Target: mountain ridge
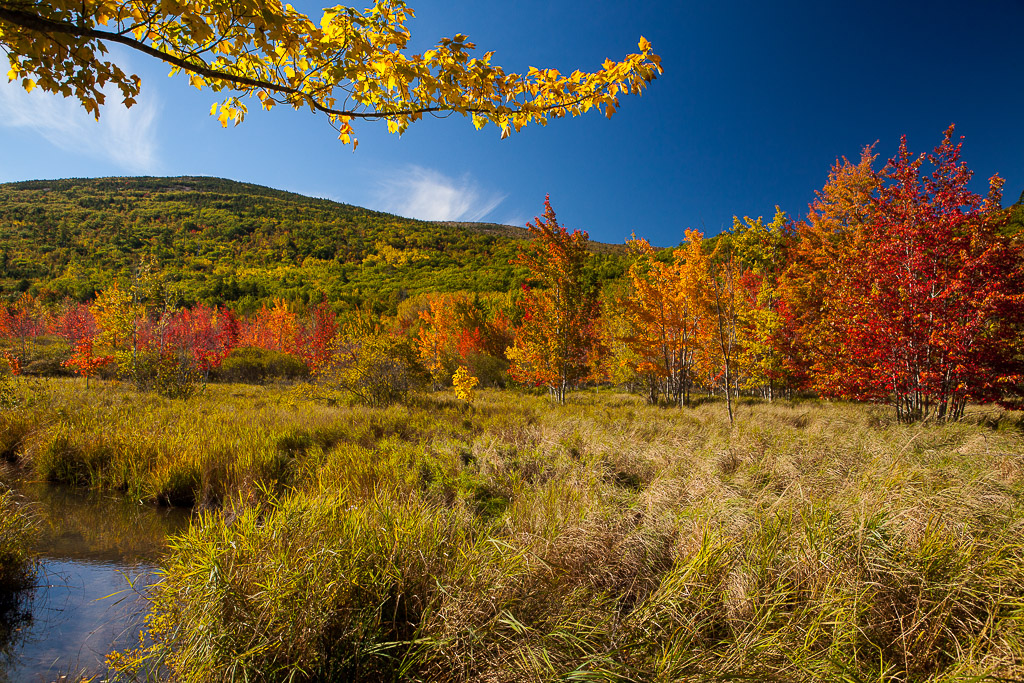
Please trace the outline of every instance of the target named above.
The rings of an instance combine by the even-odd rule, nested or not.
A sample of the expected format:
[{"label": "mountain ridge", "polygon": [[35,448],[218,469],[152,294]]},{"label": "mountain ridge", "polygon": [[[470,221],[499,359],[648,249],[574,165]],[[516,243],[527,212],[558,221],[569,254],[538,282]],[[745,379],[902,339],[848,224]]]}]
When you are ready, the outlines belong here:
[{"label": "mountain ridge", "polygon": [[[424,221],[251,183],[206,176],[116,177],[43,179],[0,184],[0,286],[8,297],[30,288],[49,297],[84,300],[113,280],[130,278],[142,256],[155,257],[182,303],[227,303],[248,311],[274,298],[310,303],[321,299],[391,310],[404,298],[423,291],[510,291],[526,278],[521,268],[510,263],[529,234],[525,228],[488,223]],[[591,242],[601,280],[622,273],[624,246]]]}]

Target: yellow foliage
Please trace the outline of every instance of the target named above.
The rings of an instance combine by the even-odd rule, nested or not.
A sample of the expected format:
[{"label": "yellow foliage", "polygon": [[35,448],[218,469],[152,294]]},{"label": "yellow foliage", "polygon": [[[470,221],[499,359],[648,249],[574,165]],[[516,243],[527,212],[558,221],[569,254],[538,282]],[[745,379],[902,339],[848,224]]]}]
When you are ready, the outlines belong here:
[{"label": "yellow foliage", "polygon": [[465,366],[460,366],[453,375],[452,380],[453,385],[457,398],[471,404],[475,398],[474,389],[479,383],[479,379],[471,374]]},{"label": "yellow foliage", "polygon": [[[105,84],[116,85],[126,106],[132,106],[141,86],[139,76],[125,74],[107,51],[106,43],[118,43],[164,61],[172,67],[171,74],[186,72],[194,88],[240,93],[244,97],[256,97],[264,110],[279,104],[325,113],[344,144],[357,144],[351,123],[354,118],[385,121],[389,131],[399,134],[425,114],[451,112],[470,117],[476,129],[493,122],[504,137],[530,123],[545,124],[549,118],[579,115],[593,108],[611,116],[619,106],[618,94],[639,94],[663,69],[648,40],[640,37],[639,53],[627,55],[620,63],[607,59],[600,71],[563,76],[555,69],[532,69],[521,76],[491,64],[492,52],[471,59],[475,46],[463,35],[443,39],[433,48],[411,56],[405,51],[411,37],[405,21],[414,14],[401,0],[378,0],[364,12],[341,6],[327,9],[318,23],[280,0],[252,0],[142,3],[134,0],[48,0],[32,3],[0,2],[0,45],[10,58],[9,80],[21,79],[22,86],[75,97],[98,118]],[[241,123],[248,110],[239,97],[233,94],[210,109],[224,126]]]}]

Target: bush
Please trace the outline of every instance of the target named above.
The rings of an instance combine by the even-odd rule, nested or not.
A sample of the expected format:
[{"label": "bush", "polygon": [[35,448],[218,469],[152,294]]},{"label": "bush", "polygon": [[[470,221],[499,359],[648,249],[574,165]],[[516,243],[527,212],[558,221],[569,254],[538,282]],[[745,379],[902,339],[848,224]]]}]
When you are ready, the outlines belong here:
[{"label": "bush", "polygon": [[167,353],[162,356],[155,369],[154,388],[159,395],[174,399],[187,399],[192,397],[199,388],[201,377],[197,369],[187,359],[173,353]]},{"label": "bush", "polygon": [[404,402],[410,391],[420,390],[426,386],[430,374],[420,364],[415,346],[407,338],[395,338],[381,334],[374,334],[356,339],[347,339],[340,344],[334,356],[319,373],[319,378],[329,386],[335,386],[349,393],[357,400],[370,406],[379,407]]},{"label": "bush", "polygon": [[74,374],[72,370],[64,366],[64,362],[70,358],[72,350],[68,344],[62,341],[57,341],[52,343],[42,344],[38,343],[33,346],[27,358],[22,369],[23,374],[34,376],[57,377],[68,377]]},{"label": "bush", "polygon": [[284,379],[291,380],[309,377],[309,370],[301,358],[290,354],[253,347],[237,347],[231,351],[220,366],[211,370],[210,378],[216,381],[250,383],[262,383],[276,379]]},{"label": "bush", "polygon": [[507,380],[508,361],[486,353],[470,353],[466,360],[469,370],[479,379],[481,388],[505,388]]}]

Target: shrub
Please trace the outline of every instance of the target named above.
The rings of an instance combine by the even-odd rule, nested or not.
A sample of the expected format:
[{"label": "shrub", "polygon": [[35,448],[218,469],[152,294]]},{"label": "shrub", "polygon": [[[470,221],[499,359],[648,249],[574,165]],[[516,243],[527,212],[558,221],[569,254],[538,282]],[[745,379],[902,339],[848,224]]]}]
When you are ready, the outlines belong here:
[{"label": "shrub", "polygon": [[329,386],[334,386],[348,392],[360,402],[377,408],[405,401],[410,391],[419,390],[426,386],[429,376],[420,363],[416,349],[409,339],[392,337],[382,334],[372,334],[361,337],[344,339],[338,345],[332,358],[325,364],[318,374],[319,379]]},{"label": "shrub", "polygon": [[260,383],[277,379],[293,380],[307,377],[310,371],[300,357],[280,352],[252,347],[235,347],[218,367],[210,371],[211,379],[227,382]]},{"label": "shrub", "polygon": [[37,343],[33,345],[32,350],[25,362],[22,372],[27,375],[53,377],[65,377],[74,375],[72,370],[63,364],[71,357],[72,350],[66,342],[57,341],[49,344]]},{"label": "shrub", "polygon": [[154,388],[157,393],[168,398],[177,399],[187,399],[192,397],[198,389],[201,377],[199,372],[188,359],[174,353],[165,353],[156,364],[154,382]]},{"label": "shrub", "polygon": [[474,389],[479,383],[479,379],[471,374],[464,366],[460,366],[454,374],[452,380],[457,398],[466,402],[472,405],[474,398]]}]

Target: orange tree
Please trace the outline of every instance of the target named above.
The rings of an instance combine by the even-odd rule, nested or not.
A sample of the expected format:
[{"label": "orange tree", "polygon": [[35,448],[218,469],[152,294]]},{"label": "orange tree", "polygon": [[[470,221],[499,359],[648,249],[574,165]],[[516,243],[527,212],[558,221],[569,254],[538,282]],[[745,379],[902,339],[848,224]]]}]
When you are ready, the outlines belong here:
[{"label": "orange tree", "polygon": [[866,225],[871,214],[873,197],[886,173],[873,170],[875,158],[871,147],[865,147],[857,165],[843,158],[834,164],[824,187],[818,191],[805,219],[796,223],[794,241],[789,253],[787,266],[780,279],[781,313],[784,318],[786,372],[799,387],[816,389],[822,393],[830,393],[843,382],[847,353],[845,336],[841,330],[843,321],[848,318],[846,290],[855,268],[851,260],[864,242]]},{"label": "orange tree", "polygon": [[518,381],[548,388],[559,403],[564,403],[567,390],[574,386],[588,374],[595,341],[598,306],[597,289],[588,271],[590,254],[586,247],[588,235],[585,231],[575,230],[571,233],[558,224],[550,202],[546,197],[544,217],[527,224],[533,238],[528,248],[521,253],[516,262],[529,270],[529,277],[539,288],[524,285],[523,319],[506,354],[511,364],[509,373]]},{"label": "orange tree", "polygon": [[[686,230],[687,247],[674,250],[672,263],[664,263],[656,259],[654,251],[646,240],[633,240],[630,246],[636,257],[629,270],[630,291],[621,303],[629,322],[628,333],[623,339],[629,350],[638,375],[661,379],[666,395],[681,406],[688,400],[695,373],[695,363],[701,350],[709,343],[706,320],[708,315],[710,285],[707,256],[702,252],[702,233]],[[657,398],[657,385],[651,383],[649,398],[653,403]]]},{"label": "orange tree", "polygon": [[617,62],[607,59],[598,71],[561,74],[557,70],[532,68],[525,74],[509,73],[492,63],[493,53],[471,56],[475,46],[460,33],[414,55],[406,50],[410,37],[405,21],[414,14],[401,0],[377,0],[365,11],[343,6],[328,8],[317,22],[279,0],[192,1],[90,0],[0,0],[0,44],[10,61],[9,80],[17,80],[30,92],[34,87],[76,99],[98,117],[106,83],[118,88],[124,105],[132,106],[140,90],[140,78],[125,73],[108,54],[108,44],[121,45],[169,64],[173,73],[184,72],[194,87],[231,94],[210,109],[224,125],[241,122],[248,110],[243,98],[255,98],[264,109],[285,105],[326,114],[343,143],[356,144],[352,126],[354,120],[386,120],[389,131],[400,133],[427,114],[457,113],[470,118],[477,129],[492,122],[504,137],[530,123],[544,124],[551,118],[579,115],[593,109],[612,116],[622,94],[639,94],[662,70],[649,42],[641,36],[638,51]]}]

